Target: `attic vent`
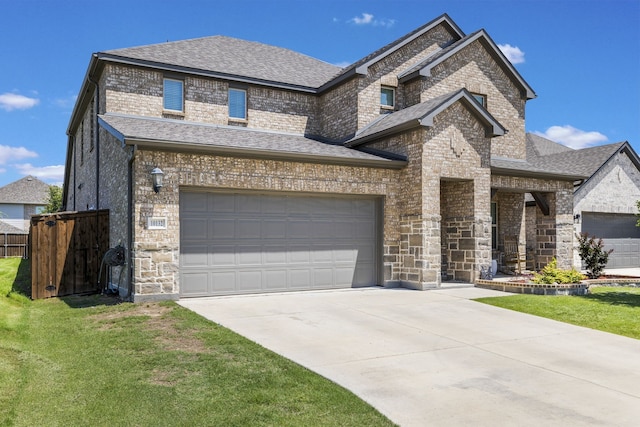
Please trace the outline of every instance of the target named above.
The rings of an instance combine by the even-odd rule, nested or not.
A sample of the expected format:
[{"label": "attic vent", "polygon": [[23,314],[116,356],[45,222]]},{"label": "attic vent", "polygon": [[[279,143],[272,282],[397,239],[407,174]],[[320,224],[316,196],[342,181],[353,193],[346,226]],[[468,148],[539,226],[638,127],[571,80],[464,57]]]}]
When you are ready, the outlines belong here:
[{"label": "attic vent", "polygon": [[149,217],[147,223],[147,229],[152,230],[162,230],[167,229],[167,218],[165,217]]}]

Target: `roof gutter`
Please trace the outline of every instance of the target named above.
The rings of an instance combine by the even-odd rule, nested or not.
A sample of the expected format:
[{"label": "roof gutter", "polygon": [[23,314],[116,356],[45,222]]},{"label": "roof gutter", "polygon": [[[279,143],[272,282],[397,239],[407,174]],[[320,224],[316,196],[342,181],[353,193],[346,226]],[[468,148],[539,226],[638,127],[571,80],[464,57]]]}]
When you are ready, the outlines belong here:
[{"label": "roof gutter", "polygon": [[194,143],[177,142],[149,139],[129,138],[125,138],[120,141],[127,145],[135,145],[140,149],[151,149],[156,150],[160,149],[168,151],[183,152],[187,151],[204,153],[229,157],[234,156],[248,158],[253,158],[271,160],[283,160],[296,161],[308,163],[329,164],[375,168],[398,169],[404,168],[409,163],[405,160],[392,159],[388,160],[350,158],[338,158],[330,156],[321,156],[304,153],[282,152],[275,152],[271,150],[251,149],[205,145]]},{"label": "roof gutter", "polygon": [[492,175],[496,175],[520,177],[547,179],[566,181],[578,181],[586,179],[587,177],[580,175],[576,175],[539,171],[530,171],[518,169],[511,169],[491,166],[491,171]]}]

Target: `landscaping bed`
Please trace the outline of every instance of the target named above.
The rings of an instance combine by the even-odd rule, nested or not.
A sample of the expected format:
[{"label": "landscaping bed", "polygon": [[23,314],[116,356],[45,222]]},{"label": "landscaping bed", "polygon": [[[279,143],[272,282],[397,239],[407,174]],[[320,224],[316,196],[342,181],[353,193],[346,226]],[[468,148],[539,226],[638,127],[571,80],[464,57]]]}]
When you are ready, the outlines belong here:
[{"label": "landscaping bed", "polygon": [[529,277],[519,276],[512,279],[504,280],[477,280],[475,286],[481,288],[521,294],[548,295],[588,295],[590,287],[595,286],[620,287],[640,287],[640,277],[620,276],[610,276],[604,275],[596,279],[585,279],[578,283],[564,284],[539,284],[531,282]]}]

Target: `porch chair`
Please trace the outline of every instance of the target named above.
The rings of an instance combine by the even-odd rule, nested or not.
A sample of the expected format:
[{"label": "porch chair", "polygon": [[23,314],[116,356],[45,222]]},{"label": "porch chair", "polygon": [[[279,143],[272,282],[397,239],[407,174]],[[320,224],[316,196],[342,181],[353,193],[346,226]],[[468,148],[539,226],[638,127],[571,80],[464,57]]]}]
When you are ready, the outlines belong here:
[{"label": "porch chair", "polygon": [[526,269],[526,253],[523,252],[521,253],[519,248],[518,237],[513,235],[509,235],[504,237],[504,262],[507,268],[512,271],[516,272],[517,274],[521,274],[523,265]]}]

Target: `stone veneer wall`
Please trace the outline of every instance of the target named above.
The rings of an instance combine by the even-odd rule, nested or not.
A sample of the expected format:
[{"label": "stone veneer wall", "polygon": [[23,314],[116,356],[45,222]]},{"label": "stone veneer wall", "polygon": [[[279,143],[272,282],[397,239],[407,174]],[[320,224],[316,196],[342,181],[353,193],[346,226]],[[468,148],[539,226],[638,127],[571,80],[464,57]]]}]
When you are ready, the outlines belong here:
[{"label": "stone veneer wall", "polygon": [[[640,173],[626,153],[620,153],[608,162],[604,167],[599,170],[574,193],[574,215],[578,214],[582,217],[574,223],[574,231],[577,235],[582,232],[582,218],[585,212],[596,212],[626,214],[637,214],[636,200],[640,200]],[[579,254],[577,240],[574,243],[574,265],[581,266],[582,262]]]},{"label": "stone veneer wall", "polygon": [[491,147],[493,156],[521,159],[526,158],[525,133],[525,100],[517,87],[482,45],[478,40],[432,69],[431,76],[422,80],[421,102],[458,90],[463,87],[474,93],[486,95],[488,112],[508,130],[507,134],[495,140]]},{"label": "stone veneer wall", "polygon": [[[242,158],[236,158],[197,154],[141,151],[136,154],[135,169],[135,197],[137,201],[134,214],[136,239],[134,244],[135,292],[138,299],[154,296],[174,298],[179,294],[179,200],[181,188],[224,189],[233,189],[258,191],[303,192],[334,194],[384,195],[384,242],[393,241],[393,231],[397,224],[396,219],[401,215],[398,211],[398,198],[403,189],[399,184],[395,170]],[[153,193],[148,172],[155,166],[160,166],[165,174],[165,184],[159,194]],[[167,230],[148,230],[147,219],[152,216],[167,217]],[[393,274],[399,277],[397,269],[395,273],[385,269],[384,282],[393,282]],[[393,254],[386,252],[392,245],[385,245],[385,257]]]},{"label": "stone veneer wall", "polygon": [[229,84],[224,81],[189,75],[184,76],[184,113],[163,111],[163,82],[164,74],[160,71],[108,63],[103,74],[103,90],[106,96],[105,112],[154,117],[162,117],[221,125],[234,124],[257,129],[304,134],[317,134],[321,132],[320,120],[317,116],[319,101],[316,96],[292,91],[254,86],[247,87],[247,120],[238,122],[228,118],[228,94]]},{"label": "stone veneer wall", "polygon": [[549,216],[544,216],[540,210],[536,208],[536,270],[542,269],[555,255],[557,259],[559,268],[567,269],[573,266],[572,250],[573,246],[573,218],[572,214],[573,202],[573,181],[546,180],[533,178],[496,175],[491,175],[491,189],[502,189],[508,192],[539,192],[544,193],[550,208]]}]

